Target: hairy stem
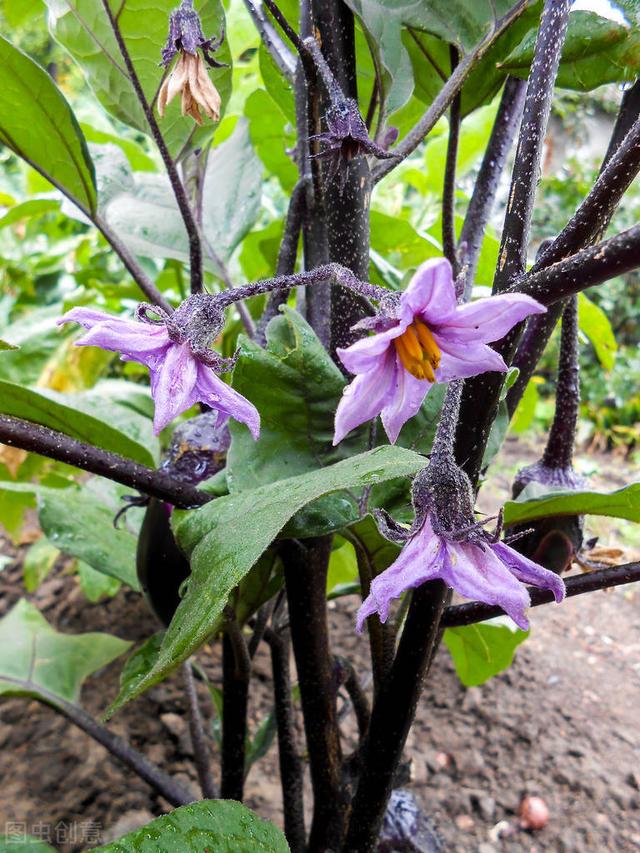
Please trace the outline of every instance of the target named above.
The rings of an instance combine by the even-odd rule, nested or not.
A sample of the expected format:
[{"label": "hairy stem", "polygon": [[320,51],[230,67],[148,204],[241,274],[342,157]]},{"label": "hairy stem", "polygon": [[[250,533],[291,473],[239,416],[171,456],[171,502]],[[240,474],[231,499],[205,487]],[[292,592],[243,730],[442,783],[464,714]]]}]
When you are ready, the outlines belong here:
[{"label": "hairy stem", "polygon": [[440,620],[447,595],[447,588],[440,580],[419,586],[414,592],[404,628],[390,675],[384,682],[373,704],[369,732],[361,751],[361,774],[354,800],[344,849],[352,853],[368,853],[375,850],[381,824],[408,733],[414,717],[424,678],[438,637]]},{"label": "hairy stem", "polygon": [[159,470],[154,470],[119,455],[87,444],[38,424],[5,415],[0,415],[0,442],[59,461],[107,478],[181,508],[190,508],[202,505],[212,499],[210,495]]},{"label": "hairy stem", "polygon": [[374,184],[385,176],[412,153],[431,131],[437,122],[444,114],[480,60],[513,22],[525,11],[529,4],[529,0],[519,0],[503,17],[495,21],[492,31],[482,39],[480,43],[462,59],[425,114],[416,125],[393,150],[395,157],[379,164],[373,172],[372,180]]},{"label": "hairy stem", "polygon": [[[621,565],[570,577],[565,579],[566,596],[570,597],[640,581],[640,561]],[[494,618],[503,614],[503,610],[499,606],[486,604],[482,602],[469,602],[447,608],[442,618],[441,627],[446,628],[472,624]],[[552,591],[529,587],[531,606],[535,607],[555,601]]]},{"label": "hairy stem", "polygon": [[477,178],[465,218],[460,238],[460,247],[465,268],[463,302],[470,300],[483,238],[490,218],[501,176],[519,124],[526,92],[526,82],[510,76],[506,82],[488,145]]},{"label": "hairy stem", "polygon": [[296,61],[293,55],[263,12],[261,0],[244,0],[245,6],[260,36],[262,41],[278,68],[286,79],[293,83],[295,75]]},{"label": "hairy stem", "polygon": [[239,625],[232,618],[223,637],[223,710],[222,733],[221,789],[220,796],[225,799],[243,800],[245,769],[245,747],[247,735],[248,696],[251,671],[251,663],[246,643]]},{"label": "hairy stem", "polygon": [[329,645],[326,605],[326,578],[331,545],[331,536],[320,539],[308,539],[303,542],[285,542],[282,553],[289,610],[291,633],[298,676],[314,798],[314,810],[308,849],[310,853],[340,849],[343,830],[345,806],[342,799],[341,784],[342,753],[336,711],[336,687]]},{"label": "hairy stem", "polygon": [[555,399],[555,413],[543,457],[544,463],[547,467],[569,469],[572,465],[575,442],[575,434],[579,408],[580,394],[578,345],[578,313],[577,296],[569,299],[563,314],[560,350]]},{"label": "hairy stem", "polygon": [[209,744],[205,734],[195,682],[190,661],[186,661],[183,665],[183,670],[185,686],[185,694],[187,699],[191,740],[194,753],[194,761],[202,794],[205,799],[216,799],[219,795],[211,771],[209,752]]},{"label": "hairy stem", "polygon": [[278,738],[279,766],[283,797],[284,831],[292,853],[304,853],[306,846],[306,838],[304,820],[303,785],[303,766],[298,751],[295,734],[289,659],[289,637],[268,628],[264,635],[271,651],[275,709]]},{"label": "hairy stem", "polygon": [[[461,120],[461,96],[459,91],[452,102],[449,114],[449,126],[442,200],[442,232],[443,254],[450,262],[453,272],[454,280],[458,274],[458,263],[456,247],[455,212],[456,180],[456,170]],[[454,46],[450,46],[451,67],[452,73],[459,62],[459,52]]]},{"label": "hairy stem", "polygon": [[[208,239],[201,233],[202,242],[205,252],[217,267],[218,274],[226,289],[231,290],[235,289],[230,277],[228,269],[222,258],[218,254]],[[253,320],[248,309],[241,301],[236,301],[235,306],[245,331],[250,338],[254,337],[255,333],[255,328]]]},{"label": "hairy stem", "polygon": [[203,290],[202,252],[198,228],[182,182],[175,163],[170,153],[151,106],[145,94],[119,26],[117,19],[111,8],[109,0],[101,0],[126,68],[127,73],[137,98],[141,106],[162,159],[181,215],[187,232],[190,252],[190,276],[192,293],[199,293]]}]

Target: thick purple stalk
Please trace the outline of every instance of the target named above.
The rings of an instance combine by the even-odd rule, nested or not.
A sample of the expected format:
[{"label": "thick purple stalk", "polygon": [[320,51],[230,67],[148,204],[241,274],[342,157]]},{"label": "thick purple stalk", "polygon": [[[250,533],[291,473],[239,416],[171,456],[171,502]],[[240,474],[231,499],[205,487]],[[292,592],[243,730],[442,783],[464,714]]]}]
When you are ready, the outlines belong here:
[{"label": "thick purple stalk", "polygon": [[249,687],[251,672],[251,662],[246,644],[240,628],[236,622],[231,620],[223,637],[223,704],[221,781],[220,796],[224,799],[243,800],[245,772],[245,753],[247,733],[247,716]]},{"label": "thick purple stalk", "polygon": [[555,413],[543,457],[544,465],[551,468],[569,469],[572,465],[580,397],[578,339],[578,313],[577,296],[569,299],[563,314],[561,339],[555,400]]}]

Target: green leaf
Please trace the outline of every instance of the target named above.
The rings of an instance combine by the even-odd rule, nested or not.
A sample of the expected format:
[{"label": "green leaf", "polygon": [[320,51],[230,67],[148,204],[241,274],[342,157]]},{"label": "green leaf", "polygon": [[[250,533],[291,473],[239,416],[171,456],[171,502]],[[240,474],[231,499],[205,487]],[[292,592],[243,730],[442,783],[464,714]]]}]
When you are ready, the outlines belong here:
[{"label": "green leaf", "polygon": [[0,218],[0,229],[6,227],[33,217],[39,216],[48,212],[60,210],[60,201],[53,199],[30,199],[10,208],[9,211]]},{"label": "green leaf", "polygon": [[508,624],[499,624],[498,619],[483,623],[446,629],[444,633],[444,641],[452,657],[460,681],[467,687],[481,685],[500,672],[506,669],[511,665],[517,647],[528,637],[529,633],[518,629],[514,630]]},{"label": "green leaf", "polygon": [[8,23],[12,28],[19,27],[32,18],[37,14],[42,14],[43,10],[43,0],[20,0],[20,4],[9,0],[3,4],[3,13]]},{"label": "green leaf", "polygon": [[640,522],[640,483],[633,483],[620,489],[606,493],[592,491],[556,492],[526,500],[506,502],[504,506],[504,520],[505,526],[525,523],[535,519],[548,517],[582,515],[595,515],[608,516]]},{"label": "green leaf", "polygon": [[[413,475],[424,466],[424,457],[399,447],[385,446],[314,471],[237,494],[217,499],[195,512],[173,512],[174,530],[180,547],[190,560],[192,572],[185,594],[167,631],[156,662],[151,671],[120,694],[111,709],[111,714],[125,703],[165,677],[196,650],[217,629],[221,615],[230,593],[248,573],[285,525],[300,509],[320,497],[340,490],[371,485],[393,478]],[[250,519],[250,525],[238,524],[238,518]]]},{"label": "green leaf", "polygon": [[23,573],[25,587],[29,593],[35,592],[54,566],[60,554],[59,549],[43,538],[37,541],[30,546],[25,555],[23,567]]},{"label": "green leaf", "polygon": [[[146,134],[150,133],[147,121],[126,73],[123,60],[102,4],[96,0],[44,0],[49,9],[49,24],[54,37],[67,49],[82,68],[92,89],[105,109],[118,119]],[[152,4],[146,0],[111,0],[112,9],[118,13],[118,23],[148,101],[154,101],[164,74],[160,64],[160,52],[167,39],[169,16],[176,4],[175,0],[156,0]],[[215,126],[209,121],[200,129],[191,118],[180,116],[179,97],[168,107],[166,117],[158,121],[171,153],[176,157],[188,145],[195,147],[204,145],[212,137]],[[221,0],[196,0],[195,8],[201,16],[203,29],[207,37],[219,35],[224,26],[224,13]],[[232,71],[229,67],[206,71],[222,97],[224,110],[230,93]],[[215,56],[220,62],[231,63],[231,57],[226,40]]]},{"label": "green leaf", "polygon": [[295,145],[295,135],[278,105],[265,90],[259,89],[250,95],[245,104],[245,115],[248,122],[252,142],[262,162],[270,174],[276,176],[286,192],[291,192],[298,179],[298,171],[293,160],[286,151]]},{"label": "green leaf", "polygon": [[13,344],[7,342],[1,339],[0,340],[0,351],[5,351],[18,350],[16,349],[20,348]]},{"label": "green leaf", "polygon": [[[97,162],[99,183],[110,186],[109,194],[101,193],[100,208],[106,221],[136,255],[164,259],[170,258],[187,263],[189,256],[188,239],[173,193],[164,175],[146,172],[131,173],[123,155],[119,158],[113,155],[113,146],[108,146],[111,156]],[[261,202],[261,167],[250,141],[246,124],[240,121],[231,137],[209,153],[203,191],[203,230],[205,238],[218,256],[226,262],[259,217]],[[205,252],[205,267],[214,273],[219,272],[218,264]]]},{"label": "green leaf", "polygon": [[527,431],[534,421],[537,406],[539,399],[539,393],[537,387],[538,383],[541,381],[539,377],[533,377],[528,383],[512,418],[510,426],[511,430],[517,434],[521,434]]},{"label": "green leaf", "polygon": [[[624,16],[625,24],[601,16],[591,11],[578,10],[571,12],[556,83],[558,86],[583,91],[588,91],[606,83],[633,81],[638,77],[640,46],[640,6],[637,0],[616,0],[615,7]],[[535,35],[531,32],[510,54],[502,63],[502,69],[517,76],[526,77],[532,60],[535,44]]]},{"label": "green leaf", "polygon": [[96,191],[93,167],[82,132],[69,105],[45,70],[0,35],[0,141],[25,160],[76,203],[87,214],[94,214],[96,207]]},{"label": "green leaf", "polygon": [[60,700],[74,703],[78,701],[82,684],[86,678],[123,654],[132,645],[111,635],[100,633],[90,633],[76,636],[59,633],[51,627],[39,611],[26,600],[20,600],[0,622],[0,694],[7,696],[28,696],[39,699],[55,706]]},{"label": "green leaf", "polygon": [[253,765],[267,754],[274,742],[277,731],[275,712],[272,710],[262,721],[256,733],[247,746],[245,760],[245,774],[246,776]]},{"label": "green leaf", "polygon": [[94,853],[289,853],[289,847],[282,832],[273,824],[263,820],[238,802],[221,800],[205,800],[179,808],[108,845],[94,849]]},{"label": "green leaf", "polygon": [[580,293],[578,299],[578,320],[580,330],[587,336],[594,348],[599,361],[605,370],[611,370],[614,366],[616,353],[618,348],[610,321],[603,309],[588,298],[584,293]]},{"label": "green leaf", "polygon": [[135,536],[123,526],[116,529],[113,525],[114,509],[100,500],[86,489],[53,489],[37,488],[39,519],[42,529],[52,543],[66,553],[84,561],[95,570],[118,580],[136,590],[140,589],[136,574],[135,562],[137,542]]},{"label": "green leaf", "polygon": [[120,589],[121,585],[120,581],[94,569],[84,561],[79,560],[77,566],[78,575],[81,589],[83,593],[91,603],[97,603],[102,600],[114,597]]},{"label": "green leaf", "polygon": [[154,159],[146,153],[142,146],[131,140],[123,136],[106,132],[81,121],[81,127],[87,141],[99,145],[113,144],[119,147],[126,156],[130,166],[135,171],[148,171],[152,172],[157,171],[158,165]]},{"label": "green leaf", "polygon": [[24,837],[21,833],[19,836],[11,835],[0,835],[0,853],[56,853],[54,848],[36,839]]},{"label": "green leaf", "polygon": [[[32,389],[23,387],[17,384],[0,380],[0,413],[31,421],[61,432],[71,437],[109,451],[120,454],[144,465],[155,467],[155,460],[153,454],[145,444],[130,437],[124,432],[95,417],[72,406],[74,399],[78,402],[84,399],[85,405],[92,397],[84,398],[80,395],[64,395],[45,389]],[[112,408],[109,420],[117,419],[118,415],[116,410]],[[132,415],[127,417],[126,423],[130,425],[135,421]]]}]

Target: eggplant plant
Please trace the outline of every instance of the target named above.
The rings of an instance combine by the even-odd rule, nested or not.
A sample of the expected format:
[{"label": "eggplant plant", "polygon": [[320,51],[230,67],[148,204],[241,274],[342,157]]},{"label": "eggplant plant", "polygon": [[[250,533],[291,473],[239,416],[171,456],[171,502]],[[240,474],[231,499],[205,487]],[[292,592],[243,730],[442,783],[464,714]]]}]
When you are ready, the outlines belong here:
[{"label": "eggplant plant", "polygon": [[[8,528],[34,499],[50,546],[79,560],[86,578],[143,592],[160,630],[135,649],[113,635],[61,635],[25,600],[0,619],[0,693],[37,699],[81,727],[177,809],[101,850],[375,851],[444,849],[428,816],[403,788],[405,744],[434,655],[443,638],[465,683],[480,683],[507,666],[529,628],[529,608],[640,579],[640,563],[630,563],[562,577],[584,553],[585,516],[601,514],[640,521],[640,484],[599,494],[572,467],[579,399],[579,294],[640,267],[640,225],[610,233],[610,221],[640,170],[640,84],[636,79],[640,21],[636,0],[615,0],[611,16],[572,7],[571,0],[242,0],[61,0],[45,0],[51,34],[74,60],[88,86],[101,129],[80,121],[55,78],[4,36],[0,38],[0,143],[42,183],[37,200],[6,203],[7,224],[56,211],[71,243],[53,293],[36,287],[29,303],[6,288],[0,359],[0,442],[15,453],[0,480],[0,519]],[[619,110],[599,175],[563,228],[535,247],[531,227],[554,93],[559,86],[585,93],[606,83],[619,85]],[[200,792],[190,791],[84,710],[78,701],[84,679],[128,652],[107,717],[177,671],[183,680]],[[554,419],[543,457],[516,476],[512,500],[483,519],[475,501],[554,329],[562,322]],[[247,771],[268,748],[277,737],[284,832],[242,806]],[[353,629],[368,641],[371,683],[330,643],[326,603],[340,594],[353,604]],[[212,768],[212,734],[206,731],[196,689],[208,647],[221,643],[222,681],[211,688],[220,722],[219,769]],[[248,725],[254,655],[263,643],[272,658],[273,716],[252,742]],[[358,746],[348,754],[337,708],[338,695],[347,696],[358,726]],[[480,625],[487,654],[480,668],[463,676],[465,650]],[[57,386],[36,375],[42,349],[58,358]],[[337,547],[347,547],[347,580],[327,582]],[[20,329],[30,315],[44,321],[40,345]],[[299,743],[294,722],[301,712],[306,743]],[[308,765],[311,795],[305,803],[303,779]],[[491,620],[507,614],[517,631]]]}]

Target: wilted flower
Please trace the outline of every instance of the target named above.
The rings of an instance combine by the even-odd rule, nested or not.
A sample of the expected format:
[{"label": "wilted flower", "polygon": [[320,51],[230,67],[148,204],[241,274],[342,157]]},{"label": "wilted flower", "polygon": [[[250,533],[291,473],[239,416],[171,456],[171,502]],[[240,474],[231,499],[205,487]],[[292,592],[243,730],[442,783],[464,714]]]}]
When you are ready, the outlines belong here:
[{"label": "wilted flower", "polygon": [[[384,148],[371,140],[365,123],[362,118],[356,100],[340,96],[335,98],[326,114],[327,130],[313,137],[325,146],[320,153],[312,156],[330,159],[332,163],[331,173],[336,173],[342,166],[345,170],[353,159],[362,154],[369,154],[380,159],[387,159],[395,156]],[[387,144],[391,144],[397,135],[396,131],[387,137]]]},{"label": "wilted flower", "polygon": [[378,518],[382,534],[394,541],[406,543],[395,562],[373,580],[369,594],[358,612],[357,630],[361,631],[366,618],[377,612],[382,622],[387,620],[391,602],[407,590],[438,579],[465,597],[501,607],[523,631],[529,627],[525,612],[531,601],[525,584],[551,590],[558,603],[565,597],[564,583],[558,575],[541,567],[503,542],[497,541],[498,536],[487,533],[475,520],[472,509],[472,492],[469,480],[450,458],[436,455],[414,482],[413,500],[416,517],[411,531],[403,528],[387,516],[380,514]]},{"label": "wilted flower", "polygon": [[221,97],[209,77],[199,50],[210,67],[224,67],[224,63],[217,62],[211,54],[221,46],[224,37],[205,39],[199,17],[193,8],[192,0],[183,0],[182,5],[171,14],[168,40],[162,51],[162,64],[167,68],[177,53],[181,54],[175,67],[163,83],[158,96],[158,112],[163,117],[167,106],[176,95],[181,94],[182,101],[181,108],[183,115],[189,115],[199,124],[203,123],[200,108],[204,109],[207,116],[214,121],[218,121],[220,116]]},{"label": "wilted flower", "polygon": [[[205,310],[206,302],[192,297],[170,317],[156,307],[140,306],[137,320],[128,320],[95,310],[81,307],[72,308],[57,323],[77,322],[89,331],[75,343],[80,346],[97,346],[110,351],[120,352],[122,360],[139,362],[150,370],[151,392],[155,403],[154,430],[157,434],[177,416],[199,402],[218,412],[222,418],[231,417],[247,425],[255,439],[259,436],[260,419],[257,409],[245,398],[215,375],[232,369],[236,359],[224,359],[207,347],[205,336],[212,337],[210,324],[199,322],[198,309]],[[159,320],[149,319],[149,310],[158,315]]]},{"label": "wilted flower", "polygon": [[375,334],[337,351],[342,363],[356,377],[346,389],[336,411],[334,445],[355,427],[381,414],[384,427],[390,441],[395,442],[404,423],[417,413],[433,383],[474,376],[489,371],[505,372],[507,368],[501,356],[486,344],[499,340],[515,325],[529,315],[543,313],[547,309],[525,294],[496,295],[461,306],[457,305],[451,266],[445,258],[426,261],[416,272],[405,291],[399,294],[391,294],[376,317],[364,320],[357,326],[373,330]]}]

